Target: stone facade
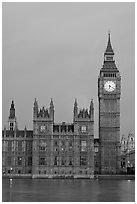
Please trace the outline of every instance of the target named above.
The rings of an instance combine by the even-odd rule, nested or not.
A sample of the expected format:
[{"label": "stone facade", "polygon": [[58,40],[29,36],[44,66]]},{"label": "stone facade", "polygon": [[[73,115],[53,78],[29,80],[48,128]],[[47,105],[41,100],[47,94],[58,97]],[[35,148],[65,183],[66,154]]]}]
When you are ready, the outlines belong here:
[{"label": "stone facade", "polygon": [[18,175],[31,175],[32,178],[43,177],[51,178],[56,177],[71,177],[75,178],[82,177],[92,178],[96,174],[114,174],[119,173],[121,164],[120,157],[120,105],[121,83],[121,79],[119,71],[115,65],[114,54],[111,44],[109,34],[107,48],[104,54],[104,63],[99,75],[98,82],[99,115],[99,138],[94,138],[94,107],[93,100],[91,100],[90,105],[88,109],[79,109],[78,106],[77,101],[74,102],[73,117],[73,123],[55,123],[54,118],[54,107],[53,100],[51,99],[49,108],[45,109],[45,107],[39,108],[37,100],[35,98],[33,109],[33,130],[27,130],[25,127],[24,130],[19,130],[17,124],[15,112],[14,102],[12,101],[9,118],[8,119],[8,128],[5,127],[2,133],[2,151],[3,157],[2,166],[4,175],[9,175],[13,174]]},{"label": "stone facade", "polygon": [[121,142],[121,171],[124,173],[135,173],[135,138],[133,133],[129,133],[128,136],[129,137],[124,137],[126,136],[122,135]]},{"label": "stone facade", "polygon": [[10,114],[8,120],[8,129],[4,128],[4,129],[2,132],[2,171],[4,175],[15,174],[31,174],[32,172],[32,149],[33,131],[31,130],[27,130],[26,128],[23,130],[18,130],[16,118],[15,114],[15,110],[13,100],[11,106],[10,110]]},{"label": "stone facade", "polygon": [[54,107],[52,99],[50,103],[50,108],[45,110],[44,107],[39,110],[37,101],[35,100],[34,106],[33,111],[34,109],[33,116],[33,153],[32,176],[33,178],[42,176],[49,177],[67,176],[68,177],[92,177],[94,174],[94,113],[93,102],[91,101],[90,107],[89,111],[84,109],[79,111],[77,106],[77,102],[75,100],[74,109],[74,118],[72,124],[68,124],[64,122],[60,124],[54,122]]},{"label": "stone facade", "polygon": [[33,110],[33,131],[30,131],[25,128],[24,130],[18,130],[17,123],[11,124],[15,119],[15,107],[14,110],[14,115],[11,119],[11,113],[14,105],[13,101],[10,110],[10,114],[8,122],[9,126],[7,131],[5,127],[3,132],[2,130],[3,148],[3,175],[16,175],[31,174],[32,178],[44,177],[48,178],[59,177],[71,177],[76,178],[80,177],[93,178],[94,174],[94,112],[93,101],[91,101],[89,109],[83,109],[79,110],[75,99],[74,108],[73,123],[69,124],[64,122],[60,123],[54,123],[54,107],[52,99],[51,100],[49,109],[44,110],[46,108],[39,109],[37,101],[35,99]]}]

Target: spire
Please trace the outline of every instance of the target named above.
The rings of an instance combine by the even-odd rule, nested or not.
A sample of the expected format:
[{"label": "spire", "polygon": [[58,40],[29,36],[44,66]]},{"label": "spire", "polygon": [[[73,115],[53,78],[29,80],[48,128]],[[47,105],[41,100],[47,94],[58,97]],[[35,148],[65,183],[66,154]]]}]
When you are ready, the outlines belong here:
[{"label": "spire", "polygon": [[110,31],[108,34],[108,42],[105,54],[113,54],[114,56],[114,54],[111,43],[110,36]]},{"label": "spire", "polygon": [[53,121],[54,123],[54,106],[52,98],[51,98],[49,112],[49,114]]},{"label": "spire", "polygon": [[38,104],[36,98],[35,98],[33,110],[33,116],[36,117],[37,117],[38,113]]},{"label": "spire", "polygon": [[77,100],[75,98],[74,107],[77,107]]},{"label": "spire", "polygon": [[75,98],[74,107],[74,114],[77,114],[78,107],[77,100]]},{"label": "spire", "polygon": [[[104,63],[107,62],[107,65],[109,61],[112,65],[112,62],[115,62],[114,58],[114,54],[111,43],[110,36],[110,31],[108,34],[108,42],[106,50],[104,54]],[[113,67],[111,66],[113,68],[116,68],[115,63],[113,63]]]},{"label": "spire", "polygon": [[35,106],[33,107],[38,106],[38,104],[36,99],[35,97],[34,105]]},{"label": "spire", "polygon": [[12,100],[10,111],[9,119],[10,118],[15,118],[15,112],[14,101]]},{"label": "spire", "polygon": [[14,101],[12,99],[11,108],[12,109],[14,109]]},{"label": "spire", "polygon": [[51,98],[50,104],[50,108],[53,108],[54,109],[53,99]]},{"label": "spire", "polygon": [[75,120],[78,114],[78,107],[77,100],[75,98],[74,107],[74,120]]},{"label": "spire", "polygon": [[91,99],[89,111],[90,117],[91,120],[94,121],[94,108],[93,99]]},{"label": "spire", "polygon": [[90,113],[92,113],[94,109],[93,99],[91,99],[90,106]]}]

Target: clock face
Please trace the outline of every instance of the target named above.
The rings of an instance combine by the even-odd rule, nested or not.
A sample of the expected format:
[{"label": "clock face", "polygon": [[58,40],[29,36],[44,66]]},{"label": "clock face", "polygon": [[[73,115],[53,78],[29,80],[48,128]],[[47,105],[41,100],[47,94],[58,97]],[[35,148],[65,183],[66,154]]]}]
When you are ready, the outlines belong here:
[{"label": "clock face", "polygon": [[108,81],[104,83],[104,87],[106,91],[111,92],[115,90],[116,86],[114,82],[112,81]]}]

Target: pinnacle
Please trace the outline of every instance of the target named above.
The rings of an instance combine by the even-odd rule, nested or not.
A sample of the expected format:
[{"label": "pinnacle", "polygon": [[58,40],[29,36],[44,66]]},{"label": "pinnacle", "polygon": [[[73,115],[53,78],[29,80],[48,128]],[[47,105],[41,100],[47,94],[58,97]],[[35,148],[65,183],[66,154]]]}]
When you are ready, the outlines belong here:
[{"label": "pinnacle", "polygon": [[111,43],[110,37],[110,33],[108,33],[108,42],[105,54],[110,53],[114,54]]}]

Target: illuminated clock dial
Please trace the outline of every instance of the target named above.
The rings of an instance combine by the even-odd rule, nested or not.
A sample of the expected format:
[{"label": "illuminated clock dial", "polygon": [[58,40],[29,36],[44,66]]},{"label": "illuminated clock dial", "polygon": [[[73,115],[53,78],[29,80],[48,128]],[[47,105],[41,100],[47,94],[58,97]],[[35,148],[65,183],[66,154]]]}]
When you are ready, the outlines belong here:
[{"label": "illuminated clock dial", "polygon": [[104,83],[104,87],[106,91],[111,92],[115,90],[116,86],[114,82],[112,81],[107,81]]}]

